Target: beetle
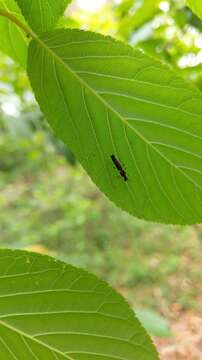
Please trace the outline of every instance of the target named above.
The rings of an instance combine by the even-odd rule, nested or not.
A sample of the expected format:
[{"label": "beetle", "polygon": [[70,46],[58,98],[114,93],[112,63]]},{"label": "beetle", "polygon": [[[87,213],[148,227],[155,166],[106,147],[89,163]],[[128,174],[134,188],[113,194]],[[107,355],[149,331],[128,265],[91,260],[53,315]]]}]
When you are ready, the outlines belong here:
[{"label": "beetle", "polygon": [[119,171],[119,173],[124,180],[124,181],[128,181],[128,178],[126,172],[123,168],[121,164],[117,158],[116,159],[115,155],[112,154],[110,157],[117,170]]}]

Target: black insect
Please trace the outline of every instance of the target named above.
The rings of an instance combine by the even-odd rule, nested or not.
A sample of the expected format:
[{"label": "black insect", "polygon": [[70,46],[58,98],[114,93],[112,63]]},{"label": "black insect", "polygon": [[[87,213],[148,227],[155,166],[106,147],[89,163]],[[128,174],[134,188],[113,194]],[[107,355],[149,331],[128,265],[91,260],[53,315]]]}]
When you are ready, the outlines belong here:
[{"label": "black insect", "polygon": [[123,168],[119,161],[115,156],[116,155],[112,155],[110,156],[116,168],[119,172],[119,173],[124,180],[124,181],[128,181],[128,178],[126,172]]}]

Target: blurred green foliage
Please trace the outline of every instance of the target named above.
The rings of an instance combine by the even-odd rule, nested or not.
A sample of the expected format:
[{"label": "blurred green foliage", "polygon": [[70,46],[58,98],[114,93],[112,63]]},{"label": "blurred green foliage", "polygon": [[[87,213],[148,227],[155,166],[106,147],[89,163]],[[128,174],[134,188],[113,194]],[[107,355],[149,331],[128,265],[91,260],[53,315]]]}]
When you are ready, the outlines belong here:
[{"label": "blurred green foliage", "polygon": [[[172,304],[178,303],[182,308],[199,306],[201,275],[201,263],[202,231],[200,226],[182,228],[146,223],[133,218],[113,206],[94,186],[79,165],[72,167],[69,163],[76,164],[72,153],[53,137],[33,98],[25,72],[9,59],[1,55],[0,64],[0,245],[37,250],[55,255],[70,263],[84,267],[107,280],[126,295],[131,302],[155,308],[166,315]],[[190,82],[202,88],[202,23],[184,4],[183,0],[158,1],[127,0],[117,2],[109,1],[98,11],[94,13],[79,9],[75,1],[61,22],[64,26],[79,27],[109,34],[138,46],[180,72]],[[149,2],[149,7],[145,13],[145,7]]]},{"label": "blurred green foliage", "polygon": [[143,310],[136,310],[136,314],[139,319],[149,333],[160,337],[171,337],[172,335],[168,322],[162,317],[153,311],[145,309],[141,309]]}]

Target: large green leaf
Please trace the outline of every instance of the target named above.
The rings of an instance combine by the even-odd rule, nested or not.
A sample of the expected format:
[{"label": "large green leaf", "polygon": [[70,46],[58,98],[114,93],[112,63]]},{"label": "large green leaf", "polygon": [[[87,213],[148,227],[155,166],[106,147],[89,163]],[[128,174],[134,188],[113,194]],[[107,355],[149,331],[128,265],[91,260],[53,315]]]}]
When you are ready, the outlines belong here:
[{"label": "large green leaf", "polygon": [[[202,218],[202,96],[200,92],[190,87],[165,66],[140,52],[120,42],[97,34],[75,30],[59,30],[51,33],[43,34],[40,41],[32,41],[29,51],[28,68],[29,76],[37,99],[56,135],[70,147],[94,181],[107,196],[123,209],[141,218],[167,223],[184,224],[200,222]],[[111,159],[112,153],[125,169],[129,181],[124,181]]]},{"label": "large green leaf", "polygon": [[[6,17],[0,16],[0,49],[16,61],[20,63],[24,68],[26,67],[28,42],[26,37],[22,31],[22,30],[9,20]],[[21,20],[23,20],[20,10],[16,4],[15,0],[0,0],[0,8],[8,11],[14,15]]]},{"label": "large green leaf", "polygon": [[42,32],[52,30],[61,16],[62,16],[66,7],[72,0],[16,0],[21,9],[24,16],[30,25],[32,29],[36,32]]},{"label": "large green leaf", "polygon": [[22,251],[0,250],[0,356],[2,360],[22,359],[27,360],[52,360],[56,359],[83,360],[158,360],[158,355],[149,337],[124,299],[104,282],[82,270],[73,267],[49,257]]},{"label": "large green leaf", "polygon": [[193,11],[194,12],[198,15],[198,17],[202,18],[202,4],[201,0],[187,0],[187,4]]}]

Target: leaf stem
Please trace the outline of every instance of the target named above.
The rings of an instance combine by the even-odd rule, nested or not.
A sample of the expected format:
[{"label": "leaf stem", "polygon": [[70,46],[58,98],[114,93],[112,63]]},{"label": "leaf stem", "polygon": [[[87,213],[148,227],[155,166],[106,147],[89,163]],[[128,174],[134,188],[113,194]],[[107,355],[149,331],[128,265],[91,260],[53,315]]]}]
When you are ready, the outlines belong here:
[{"label": "leaf stem", "polygon": [[0,16],[6,17],[7,18],[17,25],[20,28],[29,36],[35,39],[37,38],[37,35],[27,26],[15,16],[11,13],[4,9],[0,8]]}]

